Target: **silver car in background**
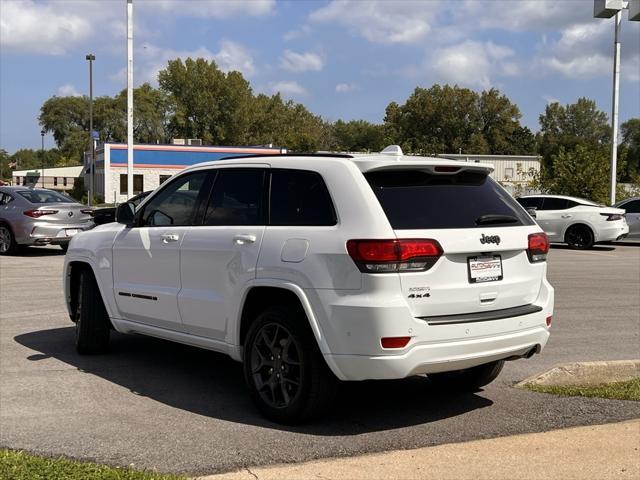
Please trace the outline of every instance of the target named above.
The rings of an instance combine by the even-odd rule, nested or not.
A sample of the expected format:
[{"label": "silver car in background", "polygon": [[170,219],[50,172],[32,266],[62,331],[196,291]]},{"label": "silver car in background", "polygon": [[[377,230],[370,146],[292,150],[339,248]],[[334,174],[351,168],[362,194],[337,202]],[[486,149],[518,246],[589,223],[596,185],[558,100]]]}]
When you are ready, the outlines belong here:
[{"label": "silver car in background", "polygon": [[60,245],[65,251],[72,236],[79,232],[93,227],[92,210],[69,197],[48,189],[13,186],[0,186],[0,255],[14,254],[21,246],[43,245],[50,244]]},{"label": "silver car in background", "polygon": [[625,210],[625,217],[629,227],[629,238],[640,238],[640,197],[631,197],[633,198],[628,198],[615,204],[614,206]]}]

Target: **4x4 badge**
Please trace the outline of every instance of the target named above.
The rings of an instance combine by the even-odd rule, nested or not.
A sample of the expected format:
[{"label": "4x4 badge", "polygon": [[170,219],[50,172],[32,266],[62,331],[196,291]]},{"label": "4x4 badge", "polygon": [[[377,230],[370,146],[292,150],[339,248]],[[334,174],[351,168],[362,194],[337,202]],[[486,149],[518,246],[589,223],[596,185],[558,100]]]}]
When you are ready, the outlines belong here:
[{"label": "4x4 badge", "polygon": [[483,244],[494,243],[497,245],[499,245],[501,241],[500,237],[497,235],[489,236],[485,236],[483,233],[479,241]]}]

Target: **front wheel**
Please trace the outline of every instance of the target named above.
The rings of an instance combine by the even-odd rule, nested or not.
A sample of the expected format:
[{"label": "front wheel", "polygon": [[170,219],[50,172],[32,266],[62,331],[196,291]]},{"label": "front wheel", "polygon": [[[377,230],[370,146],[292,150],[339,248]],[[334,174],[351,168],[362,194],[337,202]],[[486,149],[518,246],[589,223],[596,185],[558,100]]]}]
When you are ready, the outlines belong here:
[{"label": "front wheel", "polygon": [[80,273],[80,278],[77,295],[75,314],[75,321],[76,325],[75,330],[76,349],[79,354],[90,354],[105,353],[108,347],[110,332],[110,322],[96,281],[91,271],[85,270]]},{"label": "front wheel", "polygon": [[431,374],[427,375],[434,385],[450,390],[474,392],[496,379],[502,370],[504,365],[504,360],[492,362],[463,370]]},{"label": "front wheel", "polygon": [[243,362],[245,380],[250,394],[258,409],[267,417],[278,422],[288,424],[298,423],[323,413],[329,408],[337,390],[337,380],[327,366],[318,347],[304,314],[290,307],[280,306],[268,308],[258,316],[248,332],[244,347]]},{"label": "front wheel", "polygon": [[592,231],[587,225],[573,225],[565,232],[565,241],[572,249],[588,249],[592,247],[594,243],[594,236]]}]

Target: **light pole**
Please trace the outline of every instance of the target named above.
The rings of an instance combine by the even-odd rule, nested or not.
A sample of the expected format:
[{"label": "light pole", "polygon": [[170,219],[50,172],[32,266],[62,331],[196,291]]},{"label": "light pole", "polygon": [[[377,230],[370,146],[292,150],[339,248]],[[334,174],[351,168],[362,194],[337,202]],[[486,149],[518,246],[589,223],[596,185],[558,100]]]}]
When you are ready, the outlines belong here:
[{"label": "light pole", "polygon": [[95,154],[95,149],[93,129],[93,97],[92,64],[95,59],[95,54],[87,54],[85,58],[89,63],[89,121],[90,123],[89,128],[90,132],[91,156],[89,170],[89,186],[88,205],[91,206],[92,202],[92,197],[94,194],[94,176]]},{"label": "light pole", "polygon": [[46,132],[43,128],[40,133],[41,133],[41,153],[42,175],[42,187],[45,188],[45,165],[44,144],[44,136]]},{"label": "light pole", "polygon": [[634,21],[640,21],[640,0],[594,0],[594,18],[608,18],[615,17],[614,24],[614,43],[613,76],[612,108],[611,121],[612,130],[611,151],[610,178],[610,201],[611,205],[615,204],[616,199],[617,165],[618,131],[619,84],[620,70],[620,52],[621,48],[620,33],[622,14],[623,9],[629,9],[629,20]]}]

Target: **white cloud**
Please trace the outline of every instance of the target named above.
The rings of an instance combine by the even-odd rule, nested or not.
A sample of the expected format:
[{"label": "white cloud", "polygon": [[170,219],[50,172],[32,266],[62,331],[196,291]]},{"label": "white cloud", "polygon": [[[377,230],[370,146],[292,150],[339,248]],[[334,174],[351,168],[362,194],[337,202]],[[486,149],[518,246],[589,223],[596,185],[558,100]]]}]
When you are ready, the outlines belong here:
[{"label": "white cloud", "polygon": [[206,18],[228,18],[235,15],[261,16],[269,14],[273,11],[275,4],[275,0],[153,0],[155,1],[139,2],[137,5],[150,10],[170,13],[175,16],[186,16]]},{"label": "white cloud", "polygon": [[[220,43],[220,48],[218,52],[213,52],[202,46],[193,50],[177,50],[164,48],[148,43],[142,44],[135,53],[134,80],[137,85],[146,82],[157,85],[157,76],[159,71],[166,68],[168,61],[180,58],[184,60],[188,58],[202,58],[208,61],[215,61],[221,70],[227,72],[237,70],[247,76],[255,75],[256,69],[253,58],[247,49],[238,43],[223,39]],[[126,68],[111,75],[112,80],[119,82],[126,82]]]},{"label": "white cloud", "polygon": [[375,1],[333,0],[332,2],[311,13],[309,19],[313,22],[324,22],[341,24],[346,26],[353,32],[373,42],[390,44],[399,43],[409,44],[418,42],[423,39],[431,29],[431,23],[435,17],[438,5],[435,1],[427,2],[398,0],[394,1]]},{"label": "white cloud", "polygon": [[65,97],[68,96],[81,96],[82,94],[78,92],[74,86],[70,84],[65,84],[58,88],[57,92],[57,96]]},{"label": "white cloud", "polygon": [[440,81],[474,87],[489,88],[492,84],[492,77],[498,75],[516,75],[519,71],[518,66],[510,60],[514,56],[514,52],[511,48],[489,42],[483,43],[468,40],[457,45],[436,49],[426,63],[427,71],[434,74]]},{"label": "white cloud", "polygon": [[336,85],[335,90],[338,93],[346,93],[351,92],[357,89],[358,88],[356,84],[352,83],[340,83]]},{"label": "white cloud", "polygon": [[[533,62],[535,68],[543,72],[554,74],[559,74],[567,78],[582,79],[611,75],[612,67],[612,22],[597,20],[571,25],[561,30],[558,40],[544,42],[539,46],[539,50]],[[640,81],[640,46],[638,42],[639,26],[626,21],[622,29],[622,40],[621,78],[630,81]]]},{"label": "white cloud", "polygon": [[281,68],[286,70],[295,72],[316,71],[322,70],[324,66],[324,61],[320,55],[311,52],[301,53],[294,52],[290,50],[285,50],[281,58],[280,63]]},{"label": "white cloud", "polygon": [[279,93],[286,97],[296,97],[307,96],[308,94],[305,88],[298,83],[294,81],[281,81],[270,84],[270,91],[273,93]]},{"label": "white cloud", "polygon": [[52,5],[37,3],[29,0],[24,2],[2,1],[0,5],[1,12],[0,21],[0,43],[3,51],[11,51],[58,55],[63,54],[72,46],[88,38],[91,33],[91,27],[88,21],[79,15],[61,12]]}]

